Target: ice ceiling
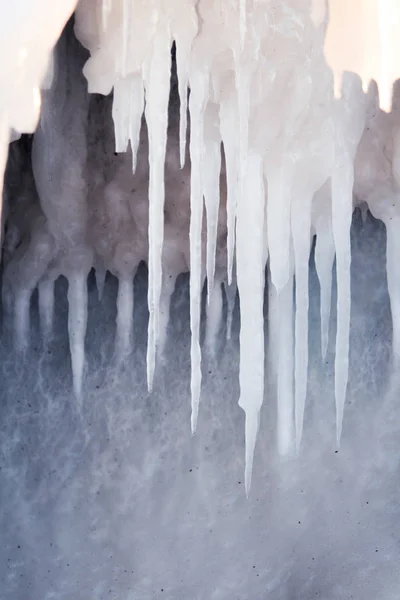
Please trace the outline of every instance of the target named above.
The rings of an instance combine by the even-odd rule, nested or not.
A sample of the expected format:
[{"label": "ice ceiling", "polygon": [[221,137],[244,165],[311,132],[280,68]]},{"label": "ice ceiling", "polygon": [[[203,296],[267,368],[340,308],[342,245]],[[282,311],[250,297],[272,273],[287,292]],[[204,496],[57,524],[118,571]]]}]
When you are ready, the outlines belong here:
[{"label": "ice ceiling", "polygon": [[[3,180],[3,267],[2,292],[5,338],[12,336],[18,361],[24,362],[34,343],[44,353],[36,374],[35,390],[46,399],[48,423],[66,418],[66,432],[74,429],[74,419],[96,421],[89,403],[113,393],[119,410],[105,409],[122,439],[134,430],[148,453],[155,432],[140,431],[141,407],[128,412],[120,381],[128,377],[131,391],[141,397],[146,383],[154,407],[174,429],[179,424],[165,378],[183,376],[190,355],[190,392],[179,390],[179,397],[191,398],[191,431],[195,434],[205,398],[204,414],[211,414],[212,431],[228,396],[238,395],[245,417],[245,492],[249,495],[262,405],[276,401],[265,430],[275,432],[258,442],[270,456],[276,439],[280,469],[299,479],[302,465],[284,462],[301,452],[307,402],[314,396],[326,396],[313,418],[331,420],[329,401],[334,390],[336,441],[317,426],[315,435],[329,440],[331,452],[340,447],[344,415],[354,424],[356,416],[347,408],[352,314],[389,315],[383,337],[374,341],[370,331],[352,335],[362,372],[373,378],[368,393],[380,396],[386,365],[392,364],[391,395],[400,353],[400,280],[396,271],[399,254],[400,119],[397,77],[400,73],[400,5],[392,0],[285,0],[58,0],[20,0],[0,6],[0,39],[3,61],[0,70],[0,173]],[[45,353],[63,338],[54,311],[65,299],[75,412],[66,416],[55,408],[43,372],[55,382],[63,367],[51,372]],[[98,331],[107,331],[105,307],[115,291],[116,313],[107,386],[95,379],[107,369],[105,355],[96,363],[86,352],[100,344]],[[189,272],[189,320],[178,333],[174,330],[172,297],[177,294],[177,280]],[[271,577],[269,570],[262,592],[269,598],[314,598],[307,586],[298,596],[283,584],[285,573]],[[141,497],[143,471],[135,463],[124,462],[131,495],[144,507],[157,488]],[[134,324],[136,311],[146,323],[145,308],[133,306],[147,293],[142,283],[132,284],[146,264],[148,271],[147,304],[149,315],[147,333]],[[198,593],[172,590],[170,598],[233,598],[237,587],[203,592]],[[215,481],[211,472],[203,472],[201,487],[209,515],[218,509],[207,500]],[[233,380],[239,371],[239,387],[230,382],[209,384],[213,368],[222,373],[224,360]],[[381,248],[384,232],[374,219],[382,221],[386,230],[386,273],[388,300],[374,298],[373,289],[387,290]],[[68,456],[83,453],[90,436],[85,425],[82,440],[63,444]],[[392,580],[382,596],[352,596],[332,588],[325,598],[392,598]],[[330,358],[334,368],[323,385],[314,373],[316,361],[328,364]],[[366,407],[366,424],[392,423],[387,403],[375,421]],[[143,575],[142,590],[115,598],[149,598],[151,585]],[[8,581],[7,598],[57,598],[63,595],[14,596],[18,588]],[[268,515],[290,514],[290,505],[281,497]],[[361,463],[355,459],[345,476],[350,490]],[[224,437],[219,458],[229,473],[229,444]],[[108,597],[106,591],[91,585],[84,598]],[[93,305],[92,270],[103,309]],[[29,377],[18,375],[12,385],[15,394]],[[229,342],[239,334],[240,361]],[[368,453],[368,442],[364,439],[351,450]],[[378,435],[377,463],[386,456]],[[366,339],[376,345],[369,365]],[[262,598],[258,588],[238,598]],[[140,341],[148,350],[132,361]],[[368,252],[380,260],[380,269],[368,262]],[[203,332],[202,291],[205,284],[205,332]],[[221,400],[220,409],[210,408],[211,396]],[[158,438],[154,446],[162,455],[165,440]],[[82,596],[66,586],[65,598]],[[358,514],[352,494],[348,514]],[[353,294],[357,280],[364,300]],[[57,455],[55,439],[46,439],[48,444]],[[238,435],[237,422],[225,431]],[[366,479],[377,466],[365,466]],[[106,282],[114,291],[103,298]],[[372,280],[359,282],[361,270]],[[126,511],[130,500],[118,498]],[[180,502],[167,494],[170,506]],[[74,23],[64,27],[75,10]],[[356,207],[364,219],[353,216]]]}]

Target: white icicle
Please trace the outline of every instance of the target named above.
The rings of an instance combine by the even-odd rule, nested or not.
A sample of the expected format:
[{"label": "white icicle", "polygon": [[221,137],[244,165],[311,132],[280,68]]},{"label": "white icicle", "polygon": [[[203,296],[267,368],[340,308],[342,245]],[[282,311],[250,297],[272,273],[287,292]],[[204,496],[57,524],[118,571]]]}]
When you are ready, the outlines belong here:
[{"label": "white icicle", "polygon": [[85,358],[85,339],[87,323],[87,276],[83,273],[78,273],[68,277],[68,302],[69,306],[68,317],[68,329],[73,379],[73,387],[75,395],[79,400],[81,398],[83,374]]},{"label": "white icicle", "polygon": [[170,86],[170,38],[168,29],[159,29],[156,34],[153,46],[153,51],[145,77],[146,99],[145,113],[147,123],[149,142],[149,265],[148,301],[149,311],[148,339],[147,354],[147,378],[148,390],[152,389],[155,368],[156,348],[158,342],[159,322],[159,306],[162,283],[162,254],[164,235],[164,201],[165,197],[164,180],[165,157],[167,137],[169,90]]},{"label": "white icicle", "polygon": [[227,304],[227,316],[226,335],[226,339],[229,341],[231,338],[232,329],[233,313],[235,304],[237,289],[236,276],[229,286],[227,282],[224,282]]},{"label": "white icicle", "polygon": [[214,284],[214,280],[216,253],[218,226],[218,219],[220,199],[221,142],[219,132],[219,127],[217,107],[208,103],[204,117],[204,150],[203,165],[204,197],[206,210],[207,226],[207,246],[206,263],[208,302],[210,302],[210,297]]},{"label": "white icicle", "polygon": [[387,237],[386,260],[386,267],[388,287],[392,317],[393,331],[393,352],[394,358],[397,363],[400,361],[400,281],[398,275],[398,268],[400,256],[400,239],[399,235],[400,225],[400,217],[385,219]]},{"label": "white icicle", "polygon": [[108,23],[108,19],[111,11],[112,5],[112,0],[102,0],[102,25],[104,33],[107,29]]},{"label": "white icicle", "polygon": [[243,50],[245,39],[247,26],[246,25],[246,16],[247,18],[246,11],[246,0],[239,0],[240,2],[239,10],[240,12],[240,37],[241,47]]},{"label": "white icicle", "polygon": [[335,358],[335,388],[337,443],[339,447],[340,442],[348,379],[350,314],[351,304],[351,282],[350,275],[351,259],[350,230],[353,206],[352,197],[354,173],[350,158],[343,153],[337,157],[332,178],[332,226],[336,252],[337,302],[337,324]]},{"label": "white icicle", "polygon": [[239,373],[240,389],[239,404],[246,414],[246,454],[245,481],[246,495],[250,489],[254,454],[259,422],[259,416],[264,394],[264,324],[263,313],[264,291],[264,211],[265,197],[263,183],[262,160],[258,155],[250,153],[248,157],[246,178],[244,188],[246,193],[240,195],[238,202],[238,214],[236,230],[237,247],[236,258],[238,287],[240,300],[241,323],[240,330],[240,369]]},{"label": "white icicle", "polygon": [[330,214],[327,218],[325,225],[321,224],[317,229],[317,234],[315,250],[315,261],[316,269],[320,285],[321,345],[322,359],[326,359],[329,337],[329,330],[331,306],[332,274],[335,254],[335,250],[332,229],[331,217]]},{"label": "white icicle", "polygon": [[196,432],[201,389],[201,361],[200,336],[201,295],[203,282],[202,271],[202,231],[203,209],[203,168],[204,146],[203,142],[204,124],[204,114],[208,93],[209,84],[207,73],[197,68],[190,80],[191,91],[189,103],[191,122],[190,150],[191,164],[191,183],[190,206],[191,210],[190,231],[190,316],[191,338],[191,405],[192,409],[191,420],[192,433]]},{"label": "white icicle", "polygon": [[114,90],[112,112],[112,116],[114,124],[115,138],[115,151],[118,153],[126,152],[128,146],[129,136],[130,112],[130,92],[129,79],[125,78],[116,80],[114,86]]},{"label": "white icicle", "polygon": [[268,189],[267,218],[269,249],[271,277],[272,282],[278,292],[285,286],[289,278],[290,232],[290,196],[291,192],[290,188],[291,174],[287,168],[284,156],[282,156],[279,164],[272,165],[267,171]]},{"label": "white icicle", "polygon": [[[4,174],[6,166],[8,154],[8,147],[10,132],[4,115],[0,113],[0,223],[4,224],[3,223],[3,188]],[[0,239],[0,244],[3,244],[3,239]],[[3,224],[2,226],[2,234],[3,232]]]},{"label": "white icicle", "polygon": [[[278,346],[274,351],[278,354],[277,369],[277,439],[278,451],[281,456],[287,456],[291,451],[293,447],[294,432],[293,413],[294,406],[293,389],[293,273],[291,268],[289,280],[276,298],[277,308],[275,311],[278,317]],[[271,293],[276,295],[276,290]]]},{"label": "white icicle", "polygon": [[28,289],[20,289],[16,294],[15,300],[14,313],[15,344],[17,351],[23,351],[27,349],[29,337],[30,315],[30,305],[31,291]]},{"label": "white icicle", "polygon": [[238,116],[234,105],[230,102],[222,102],[220,109],[220,120],[221,134],[223,142],[226,168],[227,188],[227,270],[228,284],[231,285],[234,259],[235,236],[237,201],[238,177],[238,156],[237,139],[235,127]]},{"label": "white icicle", "polygon": [[129,137],[131,145],[132,157],[132,167],[133,173],[135,173],[137,164],[137,154],[140,138],[140,134],[142,119],[144,108],[144,94],[143,81],[141,75],[135,74],[130,77],[130,103],[129,126]]},{"label": "white icicle", "polygon": [[54,284],[54,279],[45,279],[38,285],[39,299],[39,306],[40,324],[43,337],[46,342],[49,339],[52,333],[53,326],[54,308],[55,295]]},{"label": "white icicle", "polygon": [[308,277],[309,271],[309,261],[310,245],[312,192],[307,190],[303,192],[295,188],[292,193],[298,196],[293,199],[291,205],[291,223],[295,268],[296,311],[295,316],[295,414],[296,436],[296,447],[299,452],[302,435],[308,375],[308,335],[309,281]]},{"label": "white icicle", "polygon": [[221,325],[223,305],[222,288],[222,282],[218,279],[210,292],[209,301],[206,310],[207,313],[205,343],[209,354],[214,359],[216,355],[216,346],[217,338]]},{"label": "white icicle", "polygon": [[176,272],[168,272],[164,267],[163,276],[163,283],[161,292],[160,303],[159,332],[158,357],[162,360],[164,360],[164,354],[167,338],[167,333],[170,315],[171,298],[175,289],[176,280],[179,274]]},{"label": "white icicle", "polygon": [[119,277],[117,301],[116,334],[116,352],[118,360],[122,360],[130,353],[131,349],[133,326],[134,292],[132,278],[129,276]]},{"label": "white icicle", "polygon": [[106,275],[106,269],[102,267],[96,267],[95,272],[95,278],[98,295],[98,297],[100,301],[102,300],[105,283]]}]

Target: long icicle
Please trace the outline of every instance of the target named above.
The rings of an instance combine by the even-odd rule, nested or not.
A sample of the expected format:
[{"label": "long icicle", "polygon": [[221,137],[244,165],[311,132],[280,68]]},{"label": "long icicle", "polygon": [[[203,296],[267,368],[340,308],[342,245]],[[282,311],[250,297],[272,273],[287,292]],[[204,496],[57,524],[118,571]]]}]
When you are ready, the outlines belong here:
[{"label": "long icicle", "polygon": [[164,202],[165,198],[164,177],[164,169],[167,137],[169,92],[170,86],[170,38],[168,29],[160,29],[155,37],[152,56],[145,76],[146,104],[145,112],[147,124],[149,141],[149,164],[150,168],[149,181],[149,272],[148,295],[149,316],[147,358],[147,382],[149,391],[152,390],[154,376],[158,333],[159,306],[162,282],[162,254],[164,234]]},{"label": "long icicle", "polygon": [[207,228],[207,243],[206,262],[208,302],[210,302],[210,298],[214,284],[215,265],[218,227],[218,221],[220,198],[221,145],[219,131],[218,114],[216,110],[216,106],[209,103],[206,108],[204,126],[204,157],[203,161],[204,197],[206,210]]},{"label": "long icicle", "polygon": [[202,230],[203,208],[203,159],[204,145],[203,141],[204,131],[204,114],[208,93],[208,77],[205,72],[198,70],[193,75],[190,82],[191,90],[189,101],[189,106],[191,122],[190,148],[191,164],[191,183],[190,206],[191,211],[190,228],[190,316],[191,338],[191,423],[192,433],[196,432],[201,389],[201,364],[200,331],[201,297],[203,279],[202,274]]},{"label": "long icicle", "polygon": [[221,133],[224,149],[226,169],[227,187],[227,271],[228,285],[231,285],[234,260],[235,237],[237,202],[238,176],[238,151],[237,138],[235,128],[235,123],[237,123],[238,115],[236,107],[232,102],[224,101],[220,107],[220,121]]},{"label": "long icicle", "polygon": [[335,384],[337,445],[339,446],[341,435],[348,379],[349,357],[349,341],[351,298],[351,275],[350,271],[351,263],[350,231],[353,207],[352,198],[354,175],[351,158],[343,147],[337,151],[332,179],[332,224],[336,253],[337,303],[337,323],[335,361]]},{"label": "long icicle", "polygon": [[307,190],[302,192],[295,188],[294,193],[298,196],[291,201],[291,223],[295,266],[296,311],[295,316],[295,407],[296,447],[298,453],[302,436],[306,395],[307,391],[308,353],[308,319],[309,297],[309,265],[312,192]]},{"label": "long icicle", "polygon": [[241,194],[238,203],[238,214],[236,235],[237,245],[236,261],[237,265],[237,278],[240,301],[241,322],[240,331],[240,368],[239,372],[240,390],[239,404],[245,413],[246,452],[245,473],[245,487],[247,496],[250,491],[254,453],[259,423],[259,417],[264,395],[264,323],[263,312],[265,279],[264,268],[264,212],[265,198],[263,182],[262,160],[259,156],[252,153],[247,157],[247,171],[245,181],[245,194]]}]

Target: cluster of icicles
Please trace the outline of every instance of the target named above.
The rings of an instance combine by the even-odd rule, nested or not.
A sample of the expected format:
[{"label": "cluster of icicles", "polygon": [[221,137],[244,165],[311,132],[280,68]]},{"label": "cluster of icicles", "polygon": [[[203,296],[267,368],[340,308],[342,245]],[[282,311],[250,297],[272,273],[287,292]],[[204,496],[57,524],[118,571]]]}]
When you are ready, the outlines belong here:
[{"label": "cluster of icicles", "polygon": [[[391,88],[395,79],[400,10],[392,0],[331,0],[330,17],[324,0],[80,0],[75,11],[75,35],[91,55],[82,69],[90,92],[108,95],[112,90],[116,153],[131,149],[132,160],[128,172],[126,159],[116,166],[96,137],[81,69],[85,61],[67,40],[48,65],[50,52],[77,1],[18,0],[1,20],[13,34],[2,33],[2,54],[12,57],[0,70],[1,88],[7,90],[0,102],[0,174],[4,169],[10,130],[34,131],[39,112],[42,87],[41,115],[32,148],[33,171],[39,202],[23,219],[15,217],[14,235],[11,214],[5,250],[4,305],[14,313],[18,345],[26,344],[31,293],[38,285],[41,316],[45,332],[51,329],[54,281],[61,273],[68,277],[70,347],[76,395],[81,394],[87,312],[86,275],[95,267],[100,289],[107,269],[119,277],[117,339],[122,355],[129,350],[133,304],[132,280],[141,259],[147,262],[149,271],[147,378],[151,389],[157,359],[162,356],[172,291],[179,272],[190,270],[192,431],[196,430],[201,388],[200,311],[202,286],[207,278],[208,300],[208,337],[211,347],[221,313],[221,283],[225,283],[231,313],[237,286],[240,300],[240,404],[246,415],[246,487],[249,491],[260,410],[264,399],[264,325],[263,310],[266,264],[270,281],[269,335],[273,356],[271,376],[278,377],[278,450],[285,455],[300,445],[307,388],[308,348],[308,265],[312,239],[316,235],[316,265],[321,287],[321,353],[327,352],[333,262],[336,257],[337,297],[335,384],[337,437],[340,441],[348,375],[350,304],[350,227],[355,199],[387,224],[387,271],[394,330],[394,355],[400,356],[400,282],[395,273],[399,230],[400,140],[395,98],[391,105]],[[168,141],[171,46],[175,42],[180,107],[179,144]],[[185,171],[167,169],[175,148],[190,181],[173,200],[166,197],[166,178],[185,181]],[[144,200],[131,192],[135,180],[148,176],[148,196]],[[189,171],[187,149],[187,111],[190,115]],[[90,134],[98,153],[87,151]],[[149,162],[140,155],[145,144]],[[148,133],[143,139],[143,113]],[[203,203],[207,222],[203,226]],[[18,246],[17,239],[29,240]]]}]

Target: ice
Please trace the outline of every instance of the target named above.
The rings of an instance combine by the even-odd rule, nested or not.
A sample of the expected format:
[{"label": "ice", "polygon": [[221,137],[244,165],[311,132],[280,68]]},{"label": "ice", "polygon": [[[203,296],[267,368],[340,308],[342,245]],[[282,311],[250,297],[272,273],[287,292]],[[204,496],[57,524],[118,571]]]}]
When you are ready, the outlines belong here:
[{"label": "ice", "polygon": [[191,92],[189,100],[189,106],[191,122],[190,151],[191,162],[190,223],[190,318],[191,340],[191,404],[192,408],[191,421],[192,434],[196,432],[201,389],[201,360],[200,337],[201,294],[204,281],[202,265],[202,232],[203,210],[203,168],[204,146],[203,138],[204,132],[204,116],[209,89],[209,84],[207,74],[198,70],[190,80]]},{"label": "ice", "polygon": [[213,358],[215,358],[217,353],[216,348],[217,341],[222,319],[223,300],[222,293],[222,282],[217,279],[211,290],[206,310],[206,329],[205,342],[209,355]]},{"label": "ice", "polygon": [[73,383],[73,387],[76,398],[80,401],[82,392],[83,375],[85,360],[85,341],[87,322],[87,282],[85,274],[79,273],[75,273],[68,278],[68,333],[72,367]]},{"label": "ice", "polygon": [[[249,154],[244,190],[245,193],[240,195],[238,202],[237,223],[237,278],[240,303],[241,324],[240,331],[240,350],[241,354],[239,371],[240,391],[239,405],[245,411],[245,421],[246,447],[245,482],[246,494],[250,491],[254,453],[259,423],[259,415],[264,397],[264,320],[263,315],[264,293],[264,211],[265,199],[261,158],[255,154]],[[252,199],[251,208],[248,204],[248,198]]]},{"label": "ice", "polygon": [[320,284],[320,310],[321,332],[321,351],[323,360],[326,359],[329,337],[330,316],[331,308],[332,274],[333,266],[335,255],[335,248],[332,229],[331,188],[330,180],[316,193],[314,205],[320,212],[315,215],[315,230],[316,234],[315,259],[316,269]]},{"label": "ice", "polygon": [[226,339],[229,341],[231,338],[233,317],[233,313],[235,305],[237,291],[236,274],[231,283],[224,282],[224,286],[227,302],[227,316],[226,335]]},{"label": "ice", "polygon": [[342,427],[348,380],[349,356],[349,343],[351,300],[351,287],[350,270],[351,260],[350,229],[353,210],[354,160],[364,127],[366,116],[364,98],[357,79],[349,75],[343,79],[342,100],[336,100],[335,129],[335,151],[332,178],[332,228],[336,254],[337,300],[337,323],[335,357],[335,387],[337,444],[340,445]]},{"label": "ice", "polygon": [[31,291],[26,289],[22,289],[18,291],[15,299],[14,316],[15,343],[16,349],[20,352],[25,351],[28,347],[29,341],[30,319],[30,307]]},{"label": "ice", "polygon": [[55,292],[54,287],[55,281],[50,278],[46,278],[40,282],[38,287],[39,295],[39,306],[40,324],[44,340],[48,341],[52,335],[54,315],[54,296]]},{"label": "ice", "polygon": [[164,167],[167,136],[169,90],[170,74],[170,40],[167,27],[158,31],[144,79],[146,94],[146,104],[145,111],[149,140],[149,164],[150,168],[149,179],[149,287],[148,296],[149,314],[147,364],[147,378],[149,390],[152,390],[159,331],[159,309],[162,281],[162,253],[164,233]]},{"label": "ice", "polygon": [[105,282],[107,270],[99,265],[95,270],[95,274],[96,284],[98,295],[99,300],[101,301],[103,296]]},{"label": "ice", "polygon": [[292,233],[295,269],[295,296],[296,302],[295,325],[295,407],[296,441],[298,450],[302,436],[305,403],[307,392],[308,364],[308,331],[309,283],[308,279],[309,269],[310,238],[312,193],[308,192],[304,194],[301,189],[297,189],[296,196],[292,202]]},{"label": "ice", "polygon": [[219,127],[218,110],[215,104],[208,103],[204,115],[204,157],[203,162],[204,198],[206,211],[207,227],[207,252],[206,263],[208,303],[213,292],[217,241],[219,204],[220,202],[220,182],[221,160],[221,141],[219,133]]},{"label": "ice", "polygon": [[129,354],[131,349],[133,330],[133,315],[134,301],[133,280],[129,277],[119,277],[117,301],[116,335],[116,341],[115,345],[116,349],[117,360],[124,360]]},{"label": "ice", "polygon": [[238,152],[237,141],[234,128],[237,121],[237,113],[234,102],[225,102],[221,103],[220,114],[220,123],[226,168],[227,184],[227,269],[228,283],[231,284],[234,259],[235,238],[236,218],[238,181]]}]

